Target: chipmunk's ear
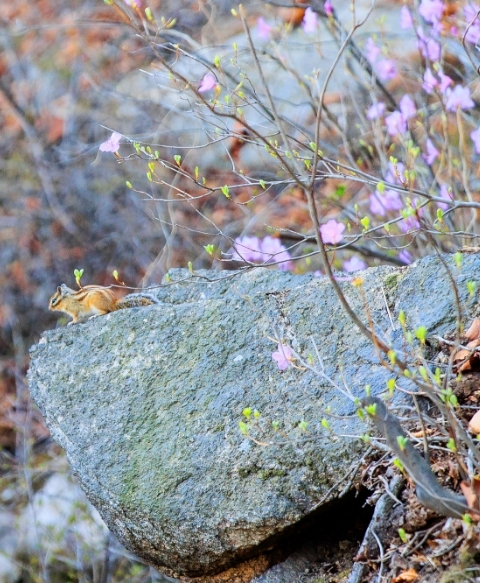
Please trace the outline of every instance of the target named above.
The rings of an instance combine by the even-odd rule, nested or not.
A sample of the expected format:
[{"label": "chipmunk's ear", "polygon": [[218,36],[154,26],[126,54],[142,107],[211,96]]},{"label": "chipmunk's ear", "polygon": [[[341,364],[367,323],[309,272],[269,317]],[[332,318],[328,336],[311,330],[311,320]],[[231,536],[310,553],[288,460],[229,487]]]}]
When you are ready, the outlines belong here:
[{"label": "chipmunk's ear", "polygon": [[62,289],[59,285],[57,288],[57,293],[61,293],[62,291]]}]

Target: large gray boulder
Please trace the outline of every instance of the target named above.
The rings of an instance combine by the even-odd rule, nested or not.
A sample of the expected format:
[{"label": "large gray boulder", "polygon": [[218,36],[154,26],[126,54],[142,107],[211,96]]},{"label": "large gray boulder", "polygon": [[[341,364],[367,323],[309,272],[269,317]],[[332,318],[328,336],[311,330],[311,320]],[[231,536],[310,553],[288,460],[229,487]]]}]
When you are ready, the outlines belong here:
[{"label": "large gray boulder", "polygon": [[[329,282],[324,277],[297,276],[273,270],[257,269],[243,272],[204,272],[192,276],[185,269],[171,272],[172,283],[153,291],[162,303],[156,306],[118,311],[85,323],[46,332],[31,352],[30,388],[55,439],[63,446],[83,489],[113,532],[130,549],[151,564],[174,576],[206,578],[249,560],[253,566],[247,579],[268,566],[268,561],[254,561],[301,528],[312,512],[335,501],[356,482],[349,479],[364,447],[358,437],[366,430],[345,387],[356,397],[362,397],[367,383],[375,396],[383,392],[390,374],[382,367],[374,348],[358,331],[341,308]],[[407,268],[374,268],[362,273],[364,284],[356,288],[344,273],[340,285],[362,321],[367,321],[366,306],[378,332],[400,349],[404,343],[400,326],[394,324],[400,308],[405,310],[410,328],[425,325],[430,332],[443,333],[453,328],[457,312],[447,276],[438,258],[429,257]],[[277,346],[271,338],[281,338],[324,374],[319,375],[308,369],[291,368],[281,373],[271,355]],[[459,283],[462,301],[467,301],[466,282],[480,272],[479,256],[465,256],[461,271],[448,262]],[[337,416],[330,419],[332,433],[320,425],[328,408]],[[260,411],[260,419],[241,417],[245,406]],[[238,424],[242,420],[248,424],[248,436],[243,435]]]}]

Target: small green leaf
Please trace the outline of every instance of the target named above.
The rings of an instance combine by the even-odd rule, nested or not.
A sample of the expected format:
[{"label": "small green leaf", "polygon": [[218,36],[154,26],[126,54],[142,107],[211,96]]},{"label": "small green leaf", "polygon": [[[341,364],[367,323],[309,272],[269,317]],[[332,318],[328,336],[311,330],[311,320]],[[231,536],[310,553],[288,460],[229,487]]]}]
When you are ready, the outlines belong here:
[{"label": "small green leaf", "polygon": [[133,187],[130,181],[126,181],[126,186],[130,189],[134,188]]},{"label": "small green leaf", "polygon": [[84,269],[79,269],[81,270],[75,269],[74,272],[75,280],[78,286],[81,287],[81,284],[80,282],[82,275],[83,277]]},{"label": "small green leaf", "polygon": [[396,353],[394,350],[390,349],[387,354],[391,364],[394,365],[396,362]]},{"label": "small green leaf", "polygon": [[169,273],[166,273],[165,276],[165,281],[168,283],[172,282],[171,281],[171,277]]},{"label": "small green leaf", "polygon": [[398,435],[396,439],[401,451],[405,451],[405,447],[408,441],[408,438],[405,436]]},{"label": "small green leaf", "polygon": [[209,245],[204,246],[204,248],[207,252],[209,255],[213,256],[214,253],[216,248],[215,245],[211,244],[207,244]]},{"label": "small green leaf", "polygon": [[369,229],[370,225],[370,219],[367,215],[360,220],[361,225],[363,226],[365,231]]},{"label": "small green leaf", "polygon": [[239,427],[242,434],[244,435],[248,435],[248,430],[249,430],[248,426],[249,425],[244,422],[240,421],[239,423]]},{"label": "small green leaf", "polygon": [[385,183],[381,181],[377,183],[377,187],[376,187],[379,193],[380,192],[382,195],[385,191]]},{"label": "small green leaf", "polygon": [[148,21],[152,22],[153,20],[153,15],[150,7],[146,7],[145,10],[145,15]]},{"label": "small green leaf", "polygon": [[427,328],[424,326],[420,326],[415,330],[415,334],[416,338],[420,341],[422,345],[426,343],[425,342],[427,337]]},{"label": "small green leaf", "polygon": [[337,198],[341,198],[345,193],[347,189],[346,185],[344,184],[339,184],[335,190],[335,193],[334,193]]},{"label": "small green leaf", "polygon": [[455,453],[457,452],[457,449],[455,441],[453,438],[449,438],[446,445],[449,450]]},{"label": "small green leaf", "polygon": [[279,426],[280,424],[278,420],[274,420],[273,422],[272,420],[272,427],[276,432],[279,428]]},{"label": "small green leaf", "polygon": [[387,388],[389,392],[389,395],[392,396],[395,388],[396,381],[394,378],[390,378],[387,382]]},{"label": "small green leaf", "polygon": [[226,198],[231,199],[231,197],[229,193],[229,188],[226,184],[225,186],[222,186],[221,189],[222,192]]},{"label": "small green leaf", "polygon": [[261,415],[259,411],[255,409],[253,413],[253,415],[255,419],[259,419]]},{"label": "small green leaf", "polygon": [[307,429],[308,423],[304,420],[302,420],[298,425],[298,427],[300,430],[305,432]]},{"label": "small green leaf", "polygon": [[259,183],[262,189],[265,189],[265,182],[262,178],[261,180],[260,178]]},{"label": "small green leaf", "polygon": [[193,273],[194,269],[193,271],[193,265],[191,261],[189,261],[187,265],[188,265],[189,272],[192,273]]},{"label": "small green leaf", "polygon": [[376,415],[376,403],[375,403],[365,406],[365,410],[369,416],[374,416]]},{"label": "small green leaf", "polygon": [[330,424],[327,419],[323,418],[321,421],[321,425],[327,430],[330,430]]},{"label": "small green leaf", "polygon": [[469,294],[469,295],[471,299],[474,295],[476,290],[477,285],[475,281],[468,281],[467,283],[467,287]]},{"label": "small green leaf", "polygon": [[399,536],[403,544],[407,543],[410,537],[403,528],[399,528],[398,531]]},{"label": "small green leaf", "polygon": [[179,166],[181,165],[181,161],[182,159],[181,155],[177,154],[178,155],[174,155],[174,159],[176,164]]},{"label": "small green leaf", "polygon": [[402,327],[405,327],[406,323],[405,311],[401,310],[398,316],[398,320]]},{"label": "small green leaf", "polygon": [[369,385],[365,385],[364,389],[367,396],[370,396],[371,392],[371,385],[367,384]]},{"label": "small green leaf", "polygon": [[453,255],[453,258],[457,267],[458,268],[460,268],[462,266],[463,260],[463,254],[459,252],[458,252]]},{"label": "small green leaf", "polygon": [[220,68],[221,64],[221,60],[219,55],[215,55],[214,60],[214,64],[216,68]]},{"label": "small green leaf", "polygon": [[112,274],[115,280],[118,281],[118,277],[119,275],[117,270],[114,270]]},{"label": "small green leaf", "polygon": [[436,213],[437,217],[437,219],[439,222],[443,222],[444,212],[443,210],[439,208]]}]

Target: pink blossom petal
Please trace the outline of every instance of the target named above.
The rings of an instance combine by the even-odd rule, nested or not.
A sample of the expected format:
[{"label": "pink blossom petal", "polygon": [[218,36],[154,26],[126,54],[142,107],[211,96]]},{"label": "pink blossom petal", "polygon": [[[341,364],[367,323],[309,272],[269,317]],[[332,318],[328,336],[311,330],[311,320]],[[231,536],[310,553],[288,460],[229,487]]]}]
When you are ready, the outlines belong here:
[{"label": "pink blossom petal", "polygon": [[330,0],[326,0],[324,4],[324,9],[327,16],[332,16],[333,14],[333,8],[331,3]]},{"label": "pink blossom petal", "polygon": [[[440,197],[451,202],[453,199],[451,192],[451,189],[447,188],[448,187],[444,184],[440,186]],[[444,211],[449,209],[451,205],[444,203],[437,202],[437,206]]]},{"label": "pink blossom petal", "polygon": [[324,243],[329,244],[337,244],[341,242],[343,238],[343,232],[345,229],[345,225],[331,218],[327,223],[320,226],[320,232]]},{"label": "pink blossom petal", "polygon": [[427,68],[424,74],[422,87],[425,91],[428,94],[432,94],[435,87],[436,87],[440,84],[433,74],[430,68]]},{"label": "pink blossom petal", "polygon": [[377,119],[382,116],[385,110],[385,103],[381,102],[377,102],[370,106],[366,114],[368,119],[372,120]]},{"label": "pink blossom petal", "polygon": [[476,153],[480,155],[480,127],[470,133],[470,136],[474,144]]},{"label": "pink blossom petal", "polygon": [[412,256],[410,252],[406,250],[402,250],[398,255],[398,258],[402,261],[407,265],[412,263]]},{"label": "pink blossom petal", "polygon": [[406,93],[401,99],[399,103],[399,108],[401,112],[404,119],[407,120],[416,115],[416,107],[414,102],[412,98]]},{"label": "pink blossom petal", "polygon": [[372,37],[369,37],[365,45],[365,52],[367,60],[371,63],[375,62],[375,61],[380,54],[381,50],[375,43]]},{"label": "pink blossom petal", "polygon": [[273,27],[266,22],[263,18],[264,17],[259,17],[257,23],[257,31],[259,38],[263,39],[264,40],[269,40],[270,38]]},{"label": "pink blossom petal", "polygon": [[434,145],[432,141],[428,138],[426,141],[426,154],[423,155],[423,157],[426,162],[429,166],[431,166],[439,156],[439,152]]},{"label": "pink blossom petal", "polygon": [[215,87],[217,83],[216,79],[214,75],[210,73],[207,73],[203,78],[198,89],[198,93],[206,92],[211,90]]},{"label": "pink blossom petal", "polygon": [[117,132],[113,132],[110,138],[99,146],[99,150],[105,152],[112,152],[114,153],[118,151],[120,146],[120,141],[123,136]]},{"label": "pink blossom petal", "polygon": [[291,366],[292,354],[290,347],[288,345],[278,344],[278,350],[272,353],[272,357],[277,363],[278,368],[283,371]]},{"label": "pink blossom petal", "polygon": [[442,17],[444,9],[444,3],[440,0],[421,0],[418,10],[420,14],[426,21],[430,23],[434,23],[440,21]]},{"label": "pink blossom petal", "polygon": [[480,19],[477,15],[479,8],[467,4],[464,8],[465,19],[466,21],[466,26],[469,27],[465,37],[466,41],[476,45],[480,40]]},{"label": "pink blossom petal", "polygon": [[375,68],[379,78],[383,81],[387,81],[392,79],[396,77],[398,72],[395,62],[392,59],[381,59],[376,63]]},{"label": "pink blossom petal", "polygon": [[366,269],[367,266],[365,262],[357,257],[358,256],[353,256],[348,260],[346,260],[343,264],[343,270],[348,272],[352,272]]},{"label": "pink blossom petal", "polygon": [[400,14],[400,25],[402,29],[406,29],[414,27],[413,26],[413,22],[412,17],[410,11],[407,6],[404,5],[401,9]]},{"label": "pink blossom petal", "polygon": [[394,136],[401,134],[406,133],[407,129],[406,121],[402,114],[398,111],[394,111],[384,119],[386,123],[389,135]]},{"label": "pink blossom petal", "polygon": [[312,34],[316,33],[317,28],[317,24],[318,18],[316,13],[309,7],[305,11],[304,17],[302,21],[302,28],[306,34]]},{"label": "pink blossom petal", "polygon": [[470,95],[470,90],[468,87],[464,87],[460,85],[456,85],[453,90],[447,89],[446,93],[445,93],[447,97],[445,105],[448,111],[455,111],[459,108],[463,110],[470,109],[474,107],[475,105]]},{"label": "pink blossom petal", "polygon": [[453,84],[453,80],[448,76],[445,74],[440,70],[438,73],[440,80],[439,90],[443,95],[449,86]]}]

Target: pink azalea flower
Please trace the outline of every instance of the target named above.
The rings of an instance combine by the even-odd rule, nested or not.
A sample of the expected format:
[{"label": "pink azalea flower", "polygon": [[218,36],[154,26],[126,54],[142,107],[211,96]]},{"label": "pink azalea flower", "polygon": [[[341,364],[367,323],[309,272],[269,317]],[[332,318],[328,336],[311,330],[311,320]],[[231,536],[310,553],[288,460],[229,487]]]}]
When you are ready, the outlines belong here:
[{"label": "pink azalea flower", "polygon": [[446,93],[447,98],[445,104],[448,111],[455,111],[459,108],[463,110],[470,109],[474,107],[475,105],[470,95],[470,91],[468,87],[464,87],[460,85],[456,85],[452,90],[448,89]]},{"label": "pink azalea flower", "polygon": [[402,113],[398,111],[394,111],[384,119],[386,123],[389,135],[394,136],[401,134],[406,133],[407,129],[406,121]]},{"label": "pink azalea flower", "polygon": [[380,193],[377,189],[369,198],[370,202],[370,210],[372,213],[382,217],[386,215],[388,211],[403,209],[403,202],[399,193],[391,189],[387,189],[384,193]]},{"label": "pink azalea flower", "polygon": [[477,15],[478,7],[474,7],[470,5],[466,5],[464,9],[465,18],[467,26],[473,21],[467,32],[465,37],[466,41],[476,45],[480,41],[480,20]]},{"label": "pink azalea flower", "polygon": [[261,247],[262,259],[264,263],[278,263],[278,268],[285,271],[290,270],[293,265],[291,261],[291,256],[284,245],[281,243],[280,239],[269,236],[266,236],[261,243]]},{"label": "pink azalea flower", "polygon": [[272,353],[272,357],[276,362],[279,369],[283,371],[287,369],[291,366],[292,354],[291,349],[288,345],[278,344],[278,350]]},{"label": "pink azalea flower", "polygon": [[379,55],[381,51],[381,50],[375,43],[372,37],[368,37],[365,47],[365,52],[367,60],[371,63],[372,63],[376,60]]},{"label": "pink azalea flower", "polygon": [[402,261],[407,265],[412,263],[412,256],[409,251],[405,250],[403,250],[398,254],[398,258]]},{"label": "pink azalea flower", "polygon": [[217,83],[216,79],[214,75],[210,73],[207,73],[203,78],[198,89],[198,93],[206,92],[211,90],[215,87]]},{"label": "pink azalea flower", "polygon": [[286,248],[278,238],[268,236],[261,240],[257,237],[244,236],[246,237],[235,239],[231,257],[232,261],[244,261],[265,264],[278,263],[279,270],[289,270],[293,267],[291,256]]},{"label": "pink azalea flower", "polygon": [[[451,201],[453,200],[451,192],[451,189],[447,188],[448,187],[444,184],[440,186],[440,197],[446,200]],[[438,201],[437,205],[440,209],[444,210],[444,211],[449,209],[450,205],[446,203],[439,203]]]},{"label": "pink azalea flower", "polygon": [[435,77],[432,72],[430,68],[427,68],[424,74],[422,87],[425,91],[428,94],[432,94],[435,87],[439,86],[439,82]]},{"label": "pink azalea flower", "polygon": [[444,72],[440,70],[438,73],[440,80],[440,82],[439,89],[442,94],[444,94],[447,88],[452,84],[453,84],[453,80],[448,76],[443,73]]},{"label": "pink azalea flower", "polygon": [[366,115],[368,119],[372,120],[377,119],[382,116],[385,110],[385,103],[381,102],[377,102],[370,106],[368,110]]},{"label": "pink azalea flower", "polygon": [[415,215],[411,215],[411,216],[405,218],[401,221],[398,224],[402,232],[407,233],[414,230],[418,230],[420,227],[420,223],[418,219]]},{"label": "pink azalea flower", "polygon": [[119,149],[120,145],[120,141],[123,136],[117,132],[113,132],[110,138],[99,146],[99,150],[105,152],[111,152],[116,153]]},{"label": "pink azalea flower", "polygon": [[426,35],[421,27],[417,27],[418,42],[418,46],[423,56],[430,61],[435,62],[440,59],[441,51],[441,47],[439,43],[432,38]]},{"label": "pink azalea flower", "polygon": [[266,22],[263,18],[264,17],[259,17],[257,23],[257,31],[259,38],[263,39],[264,40],[269,40],[270,38],[273,27]]},{"label": "pink azalea flower", "polygon": [[304,17],[301,24],[302,28],[306,34],[314,34],[317,29],[317,22],[318,18],[316,14],[309,6],[304,13]]},{"label": "pink azalea flower", "polygon": [[405,166],[402,162],[397,162],[396,166],[392,162],[389,162],[387,172],[385,176],[385,182],[392,183],[400,185],[404,184],[404,180]]},{"label": "pink azalea flower", "polygon": [[395,62],[393,60],[384,58],[378,61],[375,66],[378,76],[382,81],[386,81],[395,78],[397,74],[397,70]]},{"label": "pink azalea flower", "polygon": [[442,17],[444,9],[444,3],[440,0],[421,0],[418,10],[420,14],[427,22],[432,23],[438,22]]},{"label": "pink azalea flower", "polygon": [[416,115],[416,109],[415,104],[411,97],[406,93],[401,99],[399,103],[399,107],[401,112],[404,119],[407,120]]},{"label": "pink azalea flower", "polygon": [[476,153],[480,155],[480,127],[470,133],[470,136],[474,144]]},{"label": "pink azalea flower", "polygon": [[439,156],[439,152],[434,145],[432,141],[428,138],[426,141],[426,154],[423,154],[423,157],[426,162],[429,166],[431,166]]},{"label": "pink azalea flower", "polygon": [[[402,231],[402,232],[406,233],[410,231],[419,229],[421,225],[418,217],[422,214],[422,209],[420,208],[415,213],[410,215],[406,217],[398,223],[399,227]],[[418,201],[414,200],[411,204],[413,209],[417,209],[418,205]]]},{"label": "pink azalea flower", "polygon": [[333,14],[333,8],[331,3],[330,0],[326,0],[324,4],[324,9],[327,16],[332,16]]},{"label": "pink azalea flower", "polygon": [[232,252],[232,261],[248,261],[253,262],[260,261],[262,257],[262,254],[260,250],[261,243],[258,237],[253,237],[246,236],[242,238],[236,238],[234,242],[234,248]]},{"label": "pink azalea flower", "polygon": [[407,29],[413,27],[413,22],[411,14],[407,6],[404,5],[401,9],[400,14],[400,25],[402,29]]},{"label": "pink azalea flower", "polygon": [[337,244],[341,242],[343,238],[343,232],[345,229],[345,225],[331,218],[328,222],[320,226],[320,232],[324,243],[329,244]]},{"label": "pink azalea flower", "polygon": [[346,260],[343,264],[343,270],[348,272],[352,272],[360,270],[366,269],[367,266],[365,262],[357,257],[358,256],[353,256],[348,260]]}]

